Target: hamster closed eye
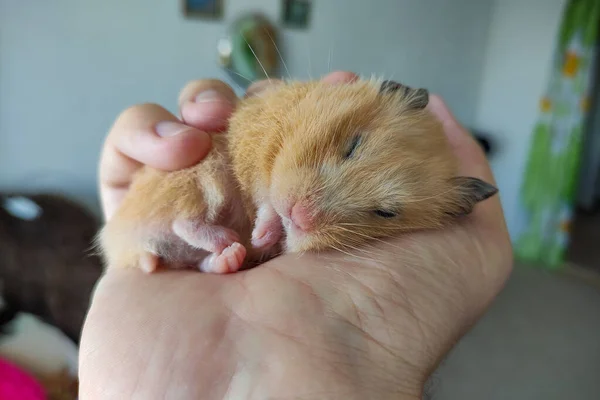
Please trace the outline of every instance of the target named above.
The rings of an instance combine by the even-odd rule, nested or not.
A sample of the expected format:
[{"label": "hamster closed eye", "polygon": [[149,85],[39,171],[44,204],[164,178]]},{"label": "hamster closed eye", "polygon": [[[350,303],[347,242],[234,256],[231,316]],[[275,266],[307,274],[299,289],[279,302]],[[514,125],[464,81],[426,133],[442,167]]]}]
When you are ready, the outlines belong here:
[{"label": "hamster closed eye", "polygon": [[227,273],[264,261],[283,251],[292,252],[356,247],[372,239],[387,237],[419,229],[437,229],[453,222],[458,216],[470,213],[475,205],[496,193],[496,188],[476,178],[458,176],[458,165],[439,122],[427,109],[428,93],[423,89],[415,90],[393,81],[359,80],[352,83],[333,85],[321,82],[291,82],[268,89],[260,95],[243,100],[231,118],[227,135],[213,136],[216,145],[207,158],[195,167],[168,173],[144,170],[135,180],[119,211],[105,227],[98,240],[108,264],[143,267],[152,272],[161,260],[168,266],[195,266],[206,272]]}]

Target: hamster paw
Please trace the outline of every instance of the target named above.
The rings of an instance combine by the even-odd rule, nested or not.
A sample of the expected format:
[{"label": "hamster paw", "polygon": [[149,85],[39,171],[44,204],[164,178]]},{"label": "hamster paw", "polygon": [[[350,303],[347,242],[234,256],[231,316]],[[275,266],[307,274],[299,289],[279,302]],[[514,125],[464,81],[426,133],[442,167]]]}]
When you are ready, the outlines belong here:
[{"label": "hamster paw", "polygon": [[220,274],[233,273],[238,271],[243,265],[246,254],[246,248],[239,243],[236,242],[225,248],[220,254],[213,254],[207,257],[199,264],[198,268],[203,272]]},{"label": "hamster paw", "polygon": [[225,248],[240,240],[239,235],[233,230],[220,226],[207,225],[202,223],[194,222],[186,220],[178,220],[173,223],[173,232],[188,244],[193,247],[198,249],[202,249],[212,253],[218,254],[222,253]]},{"label": "hamster paw", "polygon": [[252,235],[251,244],[252,242],[253,247],[264,250],[269,249],[279,242],[283,235],[283,228],[281,218],[270,204],[264,204],[259,208],[257,217]]},{"label": "hamster paw", "polygon": [[146,273],[151,273],[155,272],[158,267],[159,263],[159,258],[157,255],[150,253],[144,253],[140,259],[140,268]]}]

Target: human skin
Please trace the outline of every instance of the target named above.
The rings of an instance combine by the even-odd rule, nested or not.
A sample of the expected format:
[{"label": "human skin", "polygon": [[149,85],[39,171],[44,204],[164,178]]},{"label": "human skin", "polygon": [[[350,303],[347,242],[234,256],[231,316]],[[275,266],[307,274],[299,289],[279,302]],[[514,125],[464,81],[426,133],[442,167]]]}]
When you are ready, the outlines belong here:
[{"label": "human skin", "polygon": [[[99,280],[83,331],[80,350],[80,399],[420,399],[428,377],[453,346],[483,314],[504,285],[512,269],[512,251],[498,195],[478,204],[473,213],[452,227],[438,232],[422,232],[372,245],[354,257],[334,252],[324,254],[284,255],[251,270],[229,275],[204,274],[193,271],[168,271],[149,275],[137,270],[112,268]],[[210,148],[210,139],[205,132],[224,131],[237,100],[231,88],[218,81],[195,81],[185,87],[179,97],[181,120],[157,105],[146,104],[127,109],[119,116],[106,140],[100,165],[100,191],[106,218],[110,218],[127,188],[133,172],[143,164],[167,170],[184,168],[200,161]],[[495,185],[493,175],[481,148],[456,121],[439,96],[431,95],[429,107],[442,122],[452,146],[461,161],[461,175],[475,176]],[[181,122],[182,133],[168,137],[157,137],[154,127],[161,121]],[[353,73],[335,72],[322,79],[334,85],[356,79]],[[210,88],[215,98],[192,100]],[[270,83],[261,81],[249,90],[255,94]]]}]

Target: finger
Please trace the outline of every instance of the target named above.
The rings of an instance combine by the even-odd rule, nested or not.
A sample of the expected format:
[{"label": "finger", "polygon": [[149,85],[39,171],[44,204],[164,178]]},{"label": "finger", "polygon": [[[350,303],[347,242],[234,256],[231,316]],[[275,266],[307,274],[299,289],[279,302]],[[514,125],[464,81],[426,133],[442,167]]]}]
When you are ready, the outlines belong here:
[{"label": "finger", "polygon": [[440,96],[435,95],[431,95],[428,107],[441,122],[448,139],[454,151],[460,162],[460,172],[463,174],[476,177],[483,179],[492,184],[496,183],[490,166],[483,150],[476,140],[472,136],[456,119]]},{"label": "finger", "polygon": [[245,97],[251,97],[256,95],[269,88],[277,85],[284,84],[284,81],[277,79],[271,79],[267,80],[263,80],[257,81],[251,84],[248,88],[246,92]]},{"label": "finger", "polygon": [[[464,176],[477,177],[493,185],[497,185],[493,172],[482,148],[472,136],[456,119],[443,100],[438,95],[431,95],[429,105],[431,110],[439,119],[442,122],[444,130],[451,145],[459,161],[459,173]],[[493,232],[506,232],[506,224],[499,195],[496,195],[480,203],[473,212],[471,221],[477,226],[485,226],[491,228]]]},{"label": "finger", "polygon": [[236,105],[238,99],[232,88],[222,81],[208,79],[206,80],[198,80],[190,82],[184,87],[180,93],[178,101],[181,118],[186,124],[204,131],[213,132],[219,132],[227,129],[227,122]]},{"label": "finger", "polygon": [[103,208],[107,217],[114,211],[132,180],[133,174],[144,164],[160,170],[177,170],[194,165],[204,157],[210,149],[210,138],[208,134],[195,128],[182,124],[176,117],[160,106],[152,104],[144,104],[131,107],[123,112],[116,120],[108,136],[103,149],[100,161],[100,191]]},{"label": "finger", "polygon": [[[322,79],[323,82],[334,84],[343,83],[348,83],[356,81],[359,76],[351,72],[341,71],[336,71],[326,75]],[[268,80],[261,80],[253,83],[247,90],[246,97],[250,97],[258,94],[266,89],[275,85],[285,83],[281,80],[277,79],[272,79]]]},{"label": "finger", "polygon": [[359,77],[355,74],[351,72],[343,71],[336,71],[329,74],[322,78],[322,81],[333,84],[344,83],[350,83],[356,81]]}]

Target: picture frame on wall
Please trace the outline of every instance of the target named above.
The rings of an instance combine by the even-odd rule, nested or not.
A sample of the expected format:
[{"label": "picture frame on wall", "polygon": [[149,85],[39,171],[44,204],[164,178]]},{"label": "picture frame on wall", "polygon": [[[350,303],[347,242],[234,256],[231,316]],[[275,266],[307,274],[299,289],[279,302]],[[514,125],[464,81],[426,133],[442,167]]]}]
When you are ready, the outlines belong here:
[{"label": "picture frame on wall", "polygon": [[311,14],[312,0],[283,0],[283,21],[286,26],[293,28],[306,29],[309,25]]},{"label": "picture frame on wall", "polygon": [[182,0],[183,13],[187,18],[210,19],[214,20],[223,18],[224,8],[224,0]]}]

